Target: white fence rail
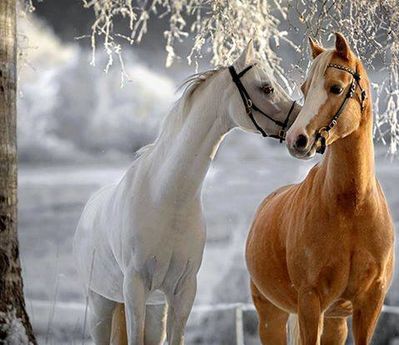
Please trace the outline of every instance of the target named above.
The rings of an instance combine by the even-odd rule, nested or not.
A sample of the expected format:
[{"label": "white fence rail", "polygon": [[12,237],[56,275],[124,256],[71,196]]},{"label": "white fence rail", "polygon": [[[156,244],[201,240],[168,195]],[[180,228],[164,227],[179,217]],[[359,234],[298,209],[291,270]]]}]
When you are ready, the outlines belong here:
[{"label": "white fence rail", "polygon": [[[52,303],[48,301],[28,300],[27,305],[35,331],[47,337],[49,333],[53,328],[65,333],[73,330],[77,331],[83,324],[86,306],[80,303],[66,302],[58,302]],[[220,311],[231,311],[235,313],[235,329],[236,345],[245,345],[244,340],[244,330],[243,313],[249,311],[255,311],[253,304],[235,303],[231,304],[196,305],[193,309],[193,313],[208,313]],[[384,305],[382,311],[384,313],[399,315],[399,306],[392,306]]]}]

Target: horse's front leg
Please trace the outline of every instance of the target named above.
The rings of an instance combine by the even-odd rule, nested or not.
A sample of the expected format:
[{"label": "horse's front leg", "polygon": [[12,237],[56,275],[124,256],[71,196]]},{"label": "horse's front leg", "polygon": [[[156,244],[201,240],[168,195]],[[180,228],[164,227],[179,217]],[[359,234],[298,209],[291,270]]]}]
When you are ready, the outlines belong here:
[{"label": "horse's front leg", "polygon": [[128,345],[144,345],[145,314],[145,304],[148,294],[143,278],[137,271],[129,270],[124,279],[123,288],[127,329]]},{"label": "horse's front leg", "polygon": [[167,323],[167,333],[168,345],[184,345],[184,330],[195,298],[197,286],[196,275],[193,276],[187,278],[176,291],[169,293],[167,297],[169,305]]},{"label": "horse's front leg", "polygon": [[298,314],[300,333],[301,341],[301,345],[319,345],[323,327],[323,319],[322,315],[320,299],[319,295],[315,289],[311,288],[306,288],[300,290],[298,294]]},{"label": "horse's front leg", "polygon": [[370,286],[366,293],[362,293],[353,303],[353,331],[355,343],[357,345],[369,345],[376,326],[376,324],[382,308],[386,291],[386,287],[382,282],[378,281]]}]

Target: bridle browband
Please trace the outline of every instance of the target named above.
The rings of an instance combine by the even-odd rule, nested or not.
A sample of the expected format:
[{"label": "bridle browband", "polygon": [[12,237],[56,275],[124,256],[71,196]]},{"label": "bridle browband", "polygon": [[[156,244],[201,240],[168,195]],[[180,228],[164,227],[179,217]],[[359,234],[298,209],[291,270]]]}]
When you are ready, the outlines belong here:
[{"label": "bridle browband", "polygon": [[[264,112],[258,107],[254,104],[250,96],[242,83],[240,79],[256,64],[254,64],[247,67],[238,74],[233,66],[229,66],[229,70],[233,81],[237,87],[244,104],[246,112],[256,129],[260,132],[263,137],[270,137],[279,139],[280,143],[285,140],[286,130],[289,122],[290,116],[295,106],[296,102],[294,100],[284,122],[279,121]],[[278,135],[269,135],[265,132],[263,128],[259,126],[254,117],[253,110],[258,112],[273,122],[281,128]]]},{"label": "bridle browband", "polygon": [[354,96],[356,90],[356,86],[360,88],[361,94],[360,105],[361,109],[361,113],[363,113],[364,103],[367,97],[366,92],[361,86],[360,83],[361,76],[355,71],[348,67],[341,65],[330,63],[327,66],[327,68],[334,68],[350,73],[353,77],[348,91],[343,101],[338,109],[336,113],[332,118],[328,125],[319,129],[316,135],[316,143],[318,143],[318,147],[316,152],[323,154],[326,148],[326,141],[329,135],[329,131],[336,126],[338,120],[346,106],[347,102]]}]

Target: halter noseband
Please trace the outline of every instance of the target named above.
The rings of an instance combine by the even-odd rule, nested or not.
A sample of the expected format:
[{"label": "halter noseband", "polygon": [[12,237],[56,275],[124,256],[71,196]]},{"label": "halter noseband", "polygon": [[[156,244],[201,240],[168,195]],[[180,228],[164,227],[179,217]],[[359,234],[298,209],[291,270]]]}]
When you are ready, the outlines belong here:
[{"label": "halter noseband", "polygon": [[326,148],[326,141],[329,135],[329,131],[336,126],[337,122],[343,111],[349,99],[352,98],[356,90],[356,86],[358,86],[361,92],[361,102],[360,104],[362,113],[364,108],[364,103],[367,97],[365,90],[361,87],[360,82],[361,76],[355,71],[354,71],[348,67],[341,65],[331,63],[327,65],[327,68],[334,68],[350,73],[353,77],[348,91],[343,101],[338,109],[336,113],[332,118],[328,125],[319,129],[316,135],[316,142],[318,145],[316,152],[323,154]]},{"label": "halter noseband", "polygon": [[[263,137],[270,137],[279,139],[280,143],[285,140],[286,131],[289,121],[290,116],[293,110],[296,103],[295,100],[292,104],[290,109],[284,122],[279,121],[264,112],[258,107],[254,104],[251,98],[240,80],[254,65],[250,65],[238,74],[233,66],[229,66],[229,70],[233,81],[237,87],[244,104],[246,112],[256,129],[260,132]],[[268,135],[264,130],[256,121],[253,114],[253,110],[258,112],[273,122],[281,128],[278,135]]]}]

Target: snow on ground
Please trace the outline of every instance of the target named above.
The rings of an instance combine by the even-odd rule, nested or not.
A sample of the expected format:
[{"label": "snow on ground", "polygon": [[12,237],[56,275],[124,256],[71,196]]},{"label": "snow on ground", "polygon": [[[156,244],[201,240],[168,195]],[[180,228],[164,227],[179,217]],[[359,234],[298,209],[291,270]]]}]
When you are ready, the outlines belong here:
[{"label": "snow on ground", "polygon": [[[85,302],[83,293],[77,280],[71,252],[71,241],[81,210],[91,193],[101,186],[119,178],[129,162],[125,161],[117,164],[37,166],[20,165],[19,174],[19,233],[26,295],[29,301],[27,307],[44,344],[74,343],[81,337],[83,320],[81,304]],[[315,162],[297,160],[290,157],[284,147],[258,136],[237,131],[227,137],[213,163],[204,187],[204,207],[207,224],[208,239],[200,272],[196,305],[216,303],[249,302],[248,281],[243,258],[243,250],[247,231],[257,205],[266,195],[281,185],[300,181]],[[195,312],[190,319],[187,338],[190,344],[228,344],[225,339],[234,334],[234,312],[224,311],[205,316]],[[384,158],[383,150],[378,150],[377,167],[378,174],[390,204],[395,223],[399,224],[399,196],[397,182],[399,162]],[[399,305],[399,282],[397,278],[392,287],[388,302]],[[254,333],[254,316],[249,316],[253,322],[248,325],[249,335]]]}]

